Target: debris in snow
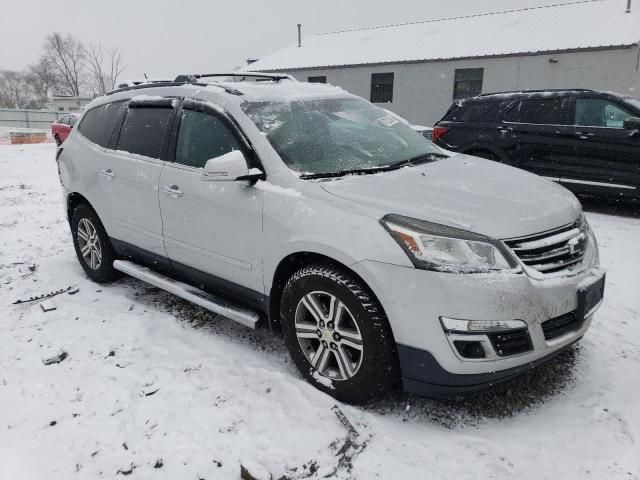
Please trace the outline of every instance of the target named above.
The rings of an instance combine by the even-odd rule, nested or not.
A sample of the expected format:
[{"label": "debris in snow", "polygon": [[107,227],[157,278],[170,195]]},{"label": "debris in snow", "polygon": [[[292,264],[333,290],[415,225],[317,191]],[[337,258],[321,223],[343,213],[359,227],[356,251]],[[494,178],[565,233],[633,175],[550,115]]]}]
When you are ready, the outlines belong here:
[{"label": "debris in snow", "polygon": [[221,468],[223,464],[222,463],[222,462],[215,459],[213,459],[213,463],[219,468]]},{"label": "debris in snow", "polygon": [[158,458],[160,459],[157,459],[154,465],[154,468],[157,469],[162,468],[163,466],[163,462],[162,458]]},{"label": "debris in snow", "polygon": [[250,461],[245,463],[241,465],[241,470],[240,477],[244,480],[272,480],[272,475],[267,471],[265,467],[260,464],[255,463]]},{"label": "debris in snow", "polygon": [[55,426],[57,423],[58,422],[54,420],[50,422],[49,425],[50,426]]},{"label": "debris in snow", "polygon": [[43,360],[44,365],[49,365],[56,364],[60,363],[67,358],[68,354],[66,351],[62,351],[61,353],[53,357]]},{"label": "debris in snow", "polygon": [[72,290],[71,285],[69,287],[37,296],[33,297],[28,297],[30,298],[24,300],[20,299],[13,302],[13,305],[28,303],[53,297]]},{"label": "debris in snow", "polygon": [[359,435],[359,434],[353,425],[348,419],[342,410],[335,404],[331,409],[343,425],[347,430],[348,434],[348,438],[353,442]]},{"label": "debris in snow", "polygon": [[151,396],[158,392],[159,390],[159,388],[152,391],[148,392],[143,392],[146,397]]},{"label": "debris in snow", "polygon": [[77,287],[76,287],[72,289],[67,292],[69,296],[70,295],[74,295],[79,292],[79,288]]},{"label": "debris in snow", "polygon": [[123,441],[122,446],[125,449],[123,450],[128,450],[128,446],[126,442],[124,442]]},{"label": "debris in snow", "polygon": [[42,307],[43,312],[47,312],[52,311],[57,309],[56,305],[50,300],[46,300],[41,303],[40,304],[41,309]]},{"label": "debris in snow", "polygon": [[126,476],[131,474],[136,467],[133,463],[128,468],[124,469],[119,469],[116,473],[116,475],[120,474]]}]

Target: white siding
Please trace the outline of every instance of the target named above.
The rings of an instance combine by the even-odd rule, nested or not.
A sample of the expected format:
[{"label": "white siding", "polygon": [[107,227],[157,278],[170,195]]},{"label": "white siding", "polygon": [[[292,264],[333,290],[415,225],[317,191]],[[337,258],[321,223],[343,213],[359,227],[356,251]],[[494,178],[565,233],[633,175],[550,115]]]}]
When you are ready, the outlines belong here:
[{"label": "white siding", "polygon": [[[396,64],[372,66],[341,67],[287,71],[299,80],[306,81],[309,76],[325,75],[328,82],[369,100],[371,74],[379,72],[394,72],[394,84],[393,103],[382,105],[418,124],[431,125],[440,119],[452,102],[455,68],[484,68],[483,92],[529,89],[566,88],[589,88],[640,96],[640,75],[637,66],[639,52],[637,47],[627,49],[555,54],[535,55],[419,63]],[[550,58],[558,59],[559,63],[549,63]]]}]

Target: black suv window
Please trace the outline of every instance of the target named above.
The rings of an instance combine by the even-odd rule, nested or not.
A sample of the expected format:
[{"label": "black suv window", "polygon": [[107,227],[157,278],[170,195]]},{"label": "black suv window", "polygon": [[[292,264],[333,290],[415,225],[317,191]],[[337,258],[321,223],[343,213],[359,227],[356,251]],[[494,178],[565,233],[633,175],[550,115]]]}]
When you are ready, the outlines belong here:
[{"label": "black suv window", "polygon": [[109,144],[113,131],[120,118],[122,113],[126,107],[126,102],[117,102],[100,106],[87,111],[83,117],[78,129],[82,135],[94,143],[106,148]]},{"label": "black suv window", "polygon": [[182,114],[176,148],[175,161],[181,164],[198,168],[202,168],[208,160],[232,151],[242,149],[241,145],[233,134],[222,120],[215,116],[207,113],[185,109]]},{"label": "black suv window", "polygon": [[632,112],[624,108],[616,102],[606,99],[584,98],[576,98],[575,119],[575,124],[579,126],[589,126],[615,128],[623,128],[624,121],[628,118],[634,116]]},{"label": "black suv window", "polygon": [[561,125],[568,124],[566,116],[566,110],[568,102],[561,98],[528,98],[521,101],[519,116],[519,123]]},{"label": "black suv window", "polygon": [[172,108],[150,107],[128,108],[126,117],[121,129],[117,145],[117,149],[131,153],[137,154],[156,159],[160,158],[161,149],[164,137],[172,112]]},{"label": "black suv window", "polygon": [[481,121],[494,121],[497,113],[500,102],[498,101],[482,101],[478,102],[463,102],[451,108],[443,120],[460,122]]}]

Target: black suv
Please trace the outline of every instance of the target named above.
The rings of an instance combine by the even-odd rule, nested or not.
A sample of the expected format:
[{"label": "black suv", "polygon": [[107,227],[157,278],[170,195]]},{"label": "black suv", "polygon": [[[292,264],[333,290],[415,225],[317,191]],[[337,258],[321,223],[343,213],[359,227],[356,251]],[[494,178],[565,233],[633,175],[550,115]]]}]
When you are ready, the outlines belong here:
[{"label": "black suv", "polygon": [[589,90],[547,90],[485,94],[453,103],[443,118],[434,128],[434,141],[443,148],[495,160],[521,168],[559,182],[575,192],[640,198],[640,100],[628,96]]}]

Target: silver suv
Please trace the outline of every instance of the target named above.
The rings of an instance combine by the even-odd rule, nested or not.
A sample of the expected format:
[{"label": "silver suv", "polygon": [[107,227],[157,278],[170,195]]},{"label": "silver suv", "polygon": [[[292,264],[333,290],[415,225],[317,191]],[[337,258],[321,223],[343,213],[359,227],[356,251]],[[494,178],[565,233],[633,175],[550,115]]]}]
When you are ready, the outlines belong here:
[{"label": "silver suv", "polygon": [[343,401],[362,402],[400,385],[407,391],[433,396],[464,393],[510,379],[561,352],[583,336],[603,298],[604,274],[599,268],[597,243],[575,197],[566,189],[540,177],[498,163],[442,150],[390,113],[336,87],[303,83],[278,75],[246,74],[231,76],[180,76],[174,81],[147,83],[118,90],[93,101],[56,155],[75,249],[87,276],[100,283],[114,280],[123,272],[255,329],[261,322],[281,334],[300,373],[321,390]]}]

